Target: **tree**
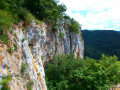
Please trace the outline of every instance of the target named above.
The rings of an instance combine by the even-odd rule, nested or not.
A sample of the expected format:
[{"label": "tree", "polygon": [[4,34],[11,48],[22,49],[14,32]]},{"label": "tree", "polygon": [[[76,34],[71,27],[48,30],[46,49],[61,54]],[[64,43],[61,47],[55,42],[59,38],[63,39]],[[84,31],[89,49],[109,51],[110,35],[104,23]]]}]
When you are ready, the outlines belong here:
[{"label": "tree", "polygon": [[[111,87],[109,86],[115,85],[118,81],[119,83],[120,77],[119,73],[120,71],[120,62],[118,61],[116,56],[105,56],[104,54],[99,62],[93,59],[87,58],[83,60],[77,59],[74,58],[74,56],[70,55],[71,56],[65,55],[61,55],[63,56],[58,56],[53,58],[53,61],[47,64],[47,68],[45,69],[47,82],[48,89],[53,90],[74,90],[72,89],[79,90],[107,90]],[[72,58],[70,57],[72,56]]]}]

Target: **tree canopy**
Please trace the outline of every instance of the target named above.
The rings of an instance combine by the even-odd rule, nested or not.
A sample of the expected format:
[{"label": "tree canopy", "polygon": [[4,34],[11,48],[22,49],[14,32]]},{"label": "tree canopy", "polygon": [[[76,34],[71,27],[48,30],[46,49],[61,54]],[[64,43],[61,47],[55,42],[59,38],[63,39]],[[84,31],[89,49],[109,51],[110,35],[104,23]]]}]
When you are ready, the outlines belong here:
[{"label": "tree canopy", "polygon": [[120,82],[120,62],[118,61],[116,56],[108,56],[102,55],[102,58],[98,61],[97,61],[93,59],[87,58],[83,60],[77,59],[75,59],[73,54],[69,56],[67,55],[65,55],[54,57],[52,61],[46,65],[46,70],[45,68],[47,84],[49,90],[107,90],[113,85]]}]

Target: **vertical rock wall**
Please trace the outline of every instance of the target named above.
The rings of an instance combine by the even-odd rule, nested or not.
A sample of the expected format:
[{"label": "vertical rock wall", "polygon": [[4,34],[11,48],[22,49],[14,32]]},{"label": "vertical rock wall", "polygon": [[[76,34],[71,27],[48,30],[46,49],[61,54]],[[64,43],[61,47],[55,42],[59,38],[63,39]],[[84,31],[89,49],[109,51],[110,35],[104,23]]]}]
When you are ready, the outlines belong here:
[{"label": "vertical rock wall", "polygon": [[[33,19],[32,23],[25,28],[23,25],[23,23],[19,23],[19,25],[13,25],[11,28],[13,29],[13,33],[11,34],[8,32],[10,44],[10,47],[8,47],[3,43],[0,44],[0,80],[1,82],[3,78],[9,75],[13,76],[12,77],[12,79],[9,83],[9,86],[11,90],[25,90],[27,89],[26,85],[31,81],[32,81],[32,85],[31,85],[33,90],[47,90],[47,88],[45,80],[45,74],[43,65],[45,61],[47,61],[51,60],[53,55],[64,54],[69,54],[71,50],[75,55],[77,57],[83,58],[84,44],[81,34],[77,34],[74,32],[69,32],[69,31],[65,25],[65,22],[61,21],[60,20],[61,24],[60,26],[57,26],[57,30],[52,30],[52,26],[48,26],[44,23],[40,24],[42,25],[37,25]],[[21,73],[21,67],[23,63],[27,66],[24,73]],[[10,53],[8,53],[7,49],[11,47],[14,50]],[[17,50],[15,50],[15,46],[14,48],[15,43],[17,46]],[[67,21],[66,21],[68,25],[71,22]],[[61,32],[64,35],[62,36],[61,37]]]}]

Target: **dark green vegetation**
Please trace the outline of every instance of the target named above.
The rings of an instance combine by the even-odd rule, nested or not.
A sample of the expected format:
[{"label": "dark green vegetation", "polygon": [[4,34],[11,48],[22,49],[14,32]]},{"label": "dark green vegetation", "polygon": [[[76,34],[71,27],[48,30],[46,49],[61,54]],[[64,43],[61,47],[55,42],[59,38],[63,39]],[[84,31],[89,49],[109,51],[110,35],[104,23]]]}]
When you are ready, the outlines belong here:
[{"label": "dark green vegetation", "polygon": [[10,53],[12,53],[13,49],[11,48],[10,48],[6,50]]},{"label": "dark green vegetation", "polygon": [[83,30],[82,33],[83,39],[84,37],[85,49],[85,57],[88,57],[96,59],[100,59],[101,55],[103,54],[112,56],[115,55],[117,56],[120,61],[120,33],[119,33],[115,31],[105,30],[101,30],[91,31]]},{"label": "dark green vegetation", "polygon": [[10,88],[8,86],[10,80],[11,82],[12,78],[11,76],[8,76],[4,78],[3,78],[1,83],[0,81],[0,85],[2,85],[2,86],[1,90],[10,90]]},{"label": "dark green vegetation", "polygon": [[32,90],[32,89],[34,82],[31,80],[26,84],[27,90]]},{"label": "dark green vegetation", "polygon": [[80,26],[78,22],[77,22],[73,19],[71,19],[71,22],[69,27],[70,29],[70,31],[75,31],[73,32],[79,33]]},{"label": "dark green vegetation", "polygon": [[109,86],[115,85],[115,84],[120,82],[120,62],[118,61],[116,56],[108,56],[102,55],[102,58],[98,61],[97,59],[97,61],[93,59],[87,58],[83,60],[77,59],[75,59],[73,54],[72,54],[69,56],[65,55],[54,57],[52,61],[46,65],[46,70],[45,68],[46,76],[46,80],[48,88],[48,90],[107,90],[111,87]]},{"label": "dark green vegetation", "polygon": [[23,75],[28,66],[27,65],[27,64],[22,62],[21,65],[21,74]]},{"label": "dark green vegetation", "polygon": [[80,26],[78,22],[77,22],[73,19],[72,19],[68,16],[65,14],[66,8],[67,7],[63,4],[58,4],[59,0],[0,0],[0,5],[1,3],[0,8],[0,43],[3,42],[7,44],[8,45],[9,45],[9,41],[8,39],[7,32],[11,26],[12,24],[16,24],[21,21],[25,21],[23,22],[28,25],[28,23],[29,25],[32,19],[33,19],[38,23],[40,24],[42,22],[38,21],[41,20],[45,22],[47,24],[51,25],[53,28],[53,30],[57,30],[57,22],[58,22],[64,18],[68,19],[72,22],[71,23],[69,27],[70,31],[73,32],[79,33]]}]

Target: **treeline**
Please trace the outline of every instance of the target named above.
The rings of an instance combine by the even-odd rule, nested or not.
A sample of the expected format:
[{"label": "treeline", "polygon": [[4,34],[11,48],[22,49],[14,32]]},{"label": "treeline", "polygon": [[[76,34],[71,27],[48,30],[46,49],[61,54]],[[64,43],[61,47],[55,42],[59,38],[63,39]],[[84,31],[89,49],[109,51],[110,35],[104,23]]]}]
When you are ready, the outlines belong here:
[{"label": "treeline", "polygon": [[48,90],[106,90],[110,89],[111,86],[115,85],[120,82],[120,62],[118,61],[116,56],[108,56],[102,55],[101,59],[96,61],[96,60],[88,58],[82,60],[80,59],[75,59],[73,54],[69,55],[64,55],[58,56],[53,58],[52,61],[46,64],[46,68],[45,71],[46,75],[46,79]]},{"label": "treeline", "polygon": [[117,31],[107,30],[98,30],[94,31],[82,30],[82,35],[84,39],[85,49],[85,54],[84,52],[85,57],[88,57],[96,59],[100,59],[102,54],[108,55],[112,56],[115,55],[119,58],[117,59],[120,60],[120,42],[119,44],[120,40],[120,33],[116,32]]},{"label": "treeline", "polygon": [[[80,29],[80,27],[81,27],[79,23],[72,18],[71,18],[67,15],[65,14],[66,8],[67,7],[63,4],[59,4],[59,1],[57,0],[0,0],[0,43],[3,42],[7,44],[8,45],[9,45],[8,36],[6,33],[10,28],[12,24],[16,24],[20,22],[20,21],[24,21],[26,25],[30,24],[31,20],[33,19],[37,22],[35,23],[39,23],[40,24],[43,20],[46,24],[50,25],[54,29],[52,30],[57,30],[57,25],[58,27],[61,23],[60,20],[63,20],[64,17],[64,21],[66,19],[70,19],[68,20],[72,23],[70,25],[66,25],[70,28],[66,29],[70,31],[70,32],[74,32],[79,33]],[[12,29],[10,32],[12,33]]]}]

